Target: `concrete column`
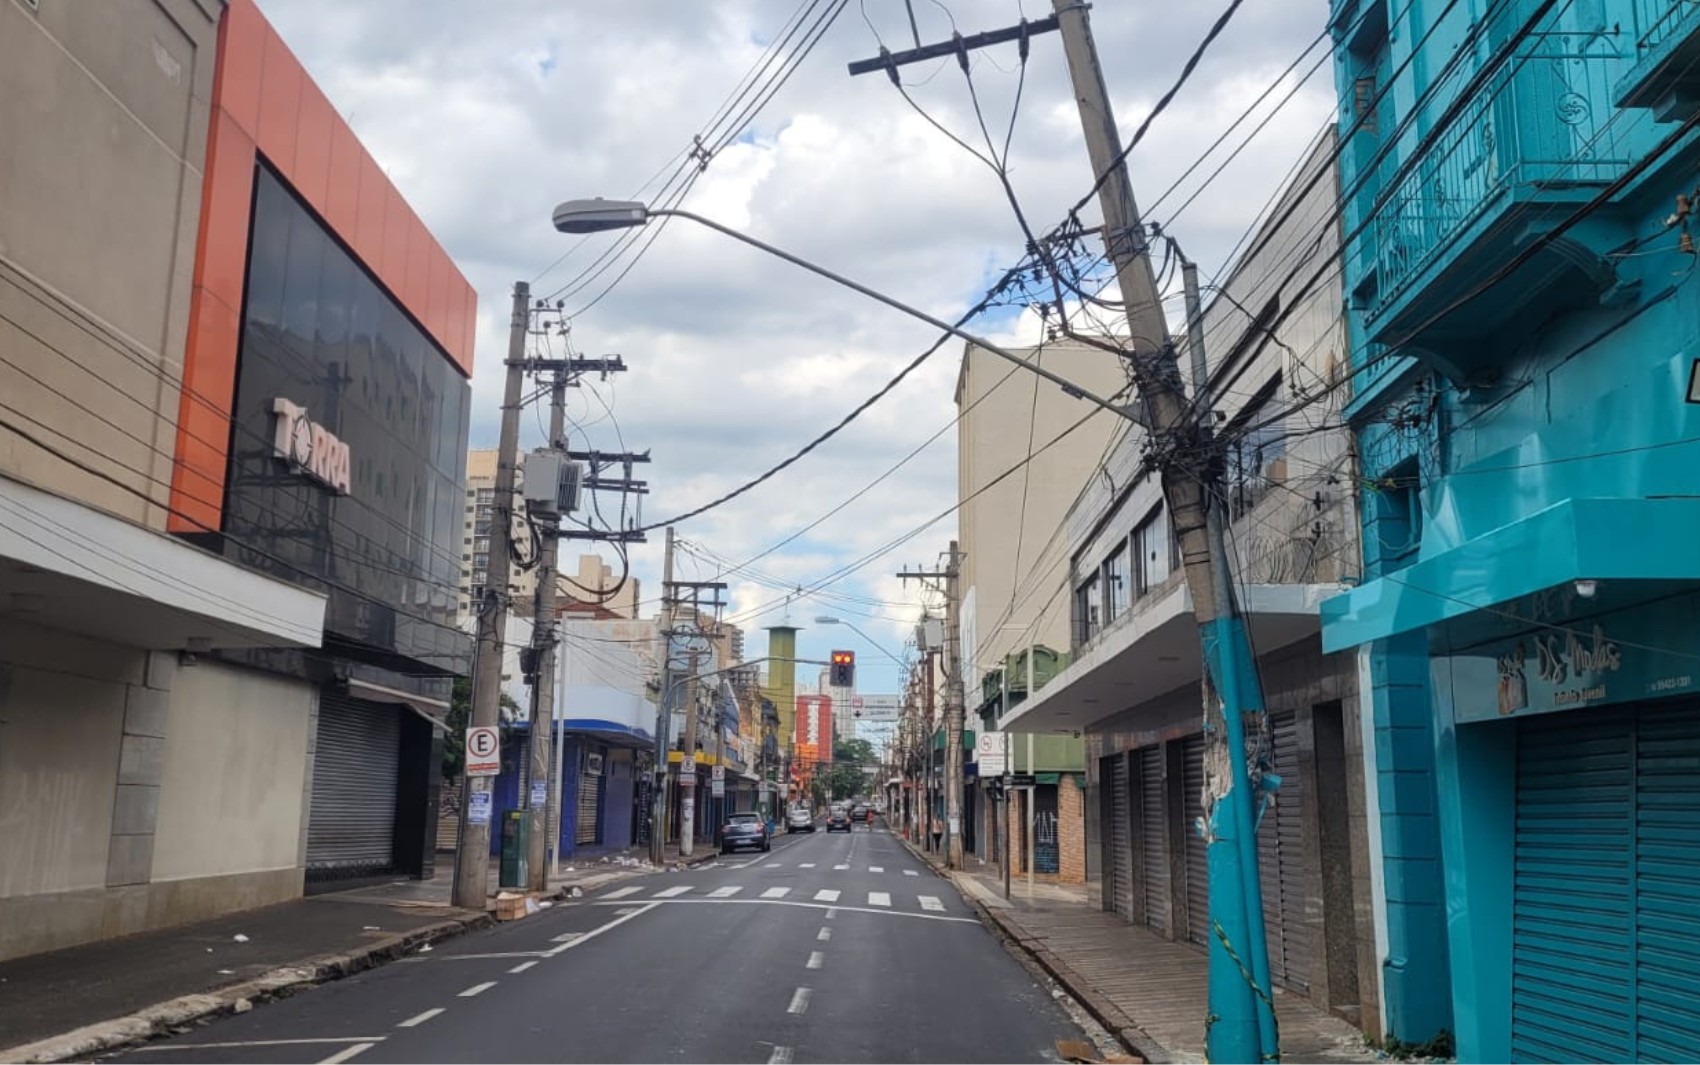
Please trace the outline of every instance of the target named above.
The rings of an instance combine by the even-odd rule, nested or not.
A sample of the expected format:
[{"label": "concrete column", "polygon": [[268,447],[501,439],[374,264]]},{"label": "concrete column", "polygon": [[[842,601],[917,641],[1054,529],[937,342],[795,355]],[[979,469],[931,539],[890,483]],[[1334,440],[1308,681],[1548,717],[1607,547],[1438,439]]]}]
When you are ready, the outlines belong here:
[{"label": "concrete column", "polygon": [[164,760],[171,688],[178,665],[175,656],[167,651],[148,654],[140,683],[126,684],[123,730],[106,875],[108,888],[150,882]]}]

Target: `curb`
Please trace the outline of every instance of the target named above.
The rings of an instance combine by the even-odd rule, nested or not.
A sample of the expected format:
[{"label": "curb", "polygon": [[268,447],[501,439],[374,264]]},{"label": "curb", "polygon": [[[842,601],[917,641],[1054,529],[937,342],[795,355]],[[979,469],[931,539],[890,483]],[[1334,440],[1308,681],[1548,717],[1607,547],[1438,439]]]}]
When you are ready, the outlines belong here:
[{"label": "curb", "polygon": [[493,915],[487,912],[438,922],[375,942],[356,951],[306,959],[296,964],[274,969],[256,978],[207,993],[191,994],[164,1001],[119,1018],[88,1025],[66,1033],[0,1051],[0,1063],[43,1063],[90,1059],[97,1054],[166,1034],[172,1029],[220,1014],[248,1011],[254,1005],[314,985],[337,980],[398,959],[416,947],[444,940],[494,924]]},{"label": "curb", "polygon": [[1127,1050],[1153,1065],[1165,1065],[1176,1060],[1174,1054],[1137,1026],[1124,1012],[1096,990],[1093,986],[1010,917],[985,905],[974,893],[963,889],[956,873],[936,866],[908,840],[895,833],[894,837],[938,876],[948,881],[987,926],[995,930],[1006,943],[1022,952],[1054,979],[1101,1025]]}]

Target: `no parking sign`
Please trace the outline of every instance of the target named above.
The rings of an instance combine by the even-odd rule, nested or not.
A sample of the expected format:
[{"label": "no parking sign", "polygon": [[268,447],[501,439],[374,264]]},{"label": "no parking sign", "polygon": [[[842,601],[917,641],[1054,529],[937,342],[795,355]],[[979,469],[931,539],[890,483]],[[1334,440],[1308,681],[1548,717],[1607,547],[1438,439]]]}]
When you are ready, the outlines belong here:
[{"label": "no parking sign", "polygon": [[465,740],[465,772],[467,776],[497,776],[500,771],[499,733],[496,727],[476,726],[467,728]]}]

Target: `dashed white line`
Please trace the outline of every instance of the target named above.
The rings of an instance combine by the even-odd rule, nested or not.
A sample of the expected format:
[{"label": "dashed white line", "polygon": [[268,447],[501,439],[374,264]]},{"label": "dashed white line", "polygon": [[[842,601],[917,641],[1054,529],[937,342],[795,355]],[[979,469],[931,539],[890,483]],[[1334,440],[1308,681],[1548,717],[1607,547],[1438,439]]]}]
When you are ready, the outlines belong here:
[{"label": "dashed white line", "polygon": [[605,893],[602,898],[608,900],[618,899],[627,897],[637,893],[643,889],[638,886],[632,886],[621,888]]},{"label": "dashed white line", "polygon": [[583,933],[575,931],[568,931],[560,934],[552,938],[552,942],[558,943],[567,942],[579,938]]},{"label": "dashed white line", "polygon": [[321,1060],[320,1065],[339,1065],[352,1059],[375,1045],[371,1041],[350,1046],[339,1052]]},{"label": "dashed white line", "polygon": [[489,981],[474,985],[459,993],[458,997],[474,997],[491,988],[497,985],[497,981]]},{"label": "dashed white line", "polygon": [[811,869],[816,867],[816,863],[809,862],[807,863],[799,863],[799,868],[806,869]]},{"label": "dashed white line", "polygon": [[812,989],[804,987],[799,987],[795,991],[792,999],[788,1007],[788,1014],[799,1015],[806,1011],[812,994]]},{"label": "dashed white line", "polygon": [[946,907],[938,897],[922,895],[918,897],[922,910],[942,912]]},{"label": "dashed white line", "polygon": [[734,896],[741,892],[742,886],[724,886],[716,889],[709,892],[709,897],[714,898],[726,898]]},{"label": "dashed white line", "polygon": [[537,960],[527,961],[507,970],[511,974],[518,974],[524,972],[538,964]]},{"label": "dashed white line", "polygon": [[[396,1025],[401,1028],[408,1028],[415,1027],[445,1012],[445,1008],[437,1007],[423,1012]],[[532,962],[526,964],[536,964]]]},{"label": "dashed white line", "polygon": [[152,1053],[165,1051],[178,1052],[185,1049],[197,1050],[330,1044],[345,1044],[358,1041],[368,1047],[387,1040],[387,1036],[363,1036],[359,1037],[320,1037],[193,1043],[162,1043],[132,1047],[127,1053]]},{"label": "dashed white line", "polygon": [[844,864],[835,864],[833,867],[834,871],[846,871],[851,867],[846,863]]},{"label": "dashed white line", "polygon": [[825,956],[823,952],[819,951],[812,951],[806,964],[806,968],[812,970],[818,970],[822,968],[824,964]]},{"label": "dashed white line", "polygon": [[781,867],[781,863],[774,862],[764,864],[763,868],[770,869],[776,869]]},{"label": "dashed white line", "polygon": [[616,912],[620,915],[613,920],[567,942],[562,943],[543,953],[543,957],[553,957],[567,950],[577,947],[662,904],[658,902],[649,902],[641,906],[633,908],[622,908]]},{"label": "dashed white line", "polygon": [[903,874],[907,876],[919,876],[918,871],[911,869],[904,869]]},{"label": "dashed white line", "polygon": [[792,890],[788,887],[775,887],[764,890],[761,894],[761,898],[768,899],[779,899],[784,897]]},{"label": "dashed white line", "polygon": [[793,1060],[793,1048],[775,1044],[768,1060],[769,1065],[789,1065]]},{"label": "dashed white line", "polygon": [[890,894],[885,892],[868,892],[868,905],[878,907],[891,907],[891,902]]},{"label": "dashed white line", "polygon": [[840,898],[841,891],[833,889],[823,889],[816,892],[814,897],[815,901],[826,902],[835,902]]},{"label": "dashed white line", "polygon": [[830,941],[832,932],[831,928],[822,927],[817,934],[817,940],[823,942]]},{"label": "dashed white line", "polygon": [[693,889],[688,885],[681,885],[664,889],[656,893],[653,898],[670,898],[682,895]]},{"label": "dashed white line", "polygon": [[870,866],[868,870],[869,873],[884,873],[884,868],[880,866]]},{"label": "dashed white line", "polygon": [[837,909],[833,907],[828,907],[824,915],[824,919],[829,921],[835,919],[837,911]]}]

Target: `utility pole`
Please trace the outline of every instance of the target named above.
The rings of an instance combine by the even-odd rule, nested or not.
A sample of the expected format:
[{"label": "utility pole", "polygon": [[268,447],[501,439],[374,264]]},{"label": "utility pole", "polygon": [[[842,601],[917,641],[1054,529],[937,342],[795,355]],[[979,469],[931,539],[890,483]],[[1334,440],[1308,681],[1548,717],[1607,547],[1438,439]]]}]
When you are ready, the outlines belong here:
[{"label": "utility pole", "polygon": [[[521,280],[514,286],[497,466],[493,500],[485,602],[479,608],[470,724],[475,727],[499,727],[503,652],[507,617],[515,474],[518,461],[519,420],[526,340],[529,322],[529,285]],[[488,777],[467,777],[452,897],[454,906],[480,911],[486,908],[490,834],[491,782]]]},{"label": "utility pole", "polygon": [[[537,805],[537,783],[530,790],[533,804],[529,857],[531,890],[547,891],[550,876],[559,876],[560,827],[565,823],[561,808],[563,736],[555,724],[554,693],[558,645],[556,609],[559,538],[559,519],[551,518],[541,524],[542,539],[533,622],[533,645],[538,661],[531,727],[531,753],[532,781],[546,781],[546,802]],[[555,370],[551,384],[551,406],[548,448],[564,452],[566,375],[561,370]],[[556,826],[551,837],[549,812],[553,811]],[[555,771],[551,773],[551,741],[553,741]]]},{"label": "utility pole", "polygon": [[[1205,668],[1201,680],[1206,744],[1204,808],[1211,909],[1207,1057],[1216,1062],[1276,1061],[1280,1056],[1271,997],[1244,716],[1262,714],[1264,707],[1249,640],[1233,599],[1213,442],[1206,428],[1210,410],[1206,402],[1189,403],[1165,320],[1141,222],[1089,22],[1088,5],[1075,0],[1052,0],[1052,18],[895,54],[883,48],[879,57],[850,64],[852,75],[882,69],[896,82],[898,66],[942,55],[957,55],[965,66],[967,50],[1018,39],[1024,51],[1032,34],[1060,30],[1103,216],[1106,251],[1114,266],[1133,341],[1127,356],[1156,459],[1200,633]],[[1194,278],[1188,310],[1195,375],[1203,357]],[[1195,401],[1205,398],[1202,380],[1195,384]]]},{"label": "utility pole", "polygon": [[[952,540],[949,545],[946,566],[930,571],[903,571],[896,575],[903,581],[918,580],[928,583],[942,592],[946,601],[946,617],[943,658],[945,672],[944,715],[946,749],[944,759],[945,827],[944,839],[947,868],[962,868],[961,821],[963,798],[963,771],[962,746],[964,723],[964,700],[959,639],[960,615],[960,553],[958,541]],[[931,721],[932,677],[930,668],[927,675],[928,716]]]},{"label": "utility pole", "polygon": [[695,810],[697,783],[695,765],[698,742],[698,659],[700,651],[693,646],[689,652],[689,664],[685,687],[685,719],[680,779],[681,793],[681,835],[680,852],[682,857],[689,858],[694,854]]},{"label": "utility pole", "polygon": [[672,645],[674,614],[670,590],[674,572],[675,529],[670,525],[666,528],[663,569],[663,590],[660,632],[661,689],[659,694],[655,735],[655,780],[652,797],[650,852],[652,863],[659,867],[665,863],[665,815],[667,808],[668,755],[670,747],[670,702],[672,691]]}]

